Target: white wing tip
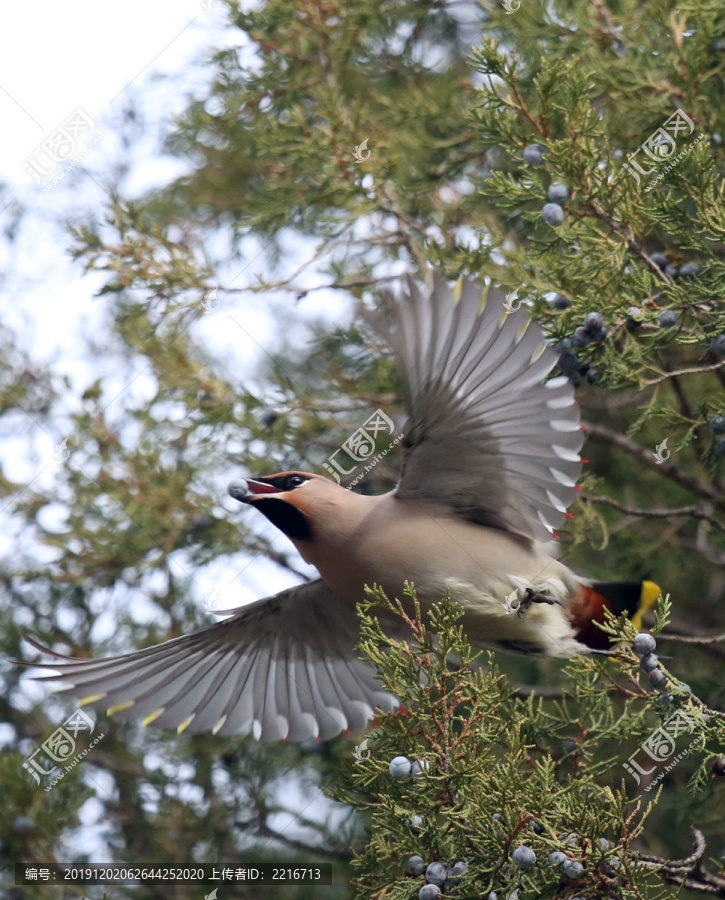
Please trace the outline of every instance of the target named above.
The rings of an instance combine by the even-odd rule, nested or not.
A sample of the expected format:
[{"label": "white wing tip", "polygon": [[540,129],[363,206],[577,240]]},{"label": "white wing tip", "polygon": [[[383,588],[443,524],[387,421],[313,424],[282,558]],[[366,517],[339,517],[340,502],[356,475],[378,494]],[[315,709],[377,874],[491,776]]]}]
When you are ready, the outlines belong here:
[{"label": "white wing tip", "polygon": [[578,452],[570,450],[559,445],[552,444],[552,449],[560,459],[571,462],[575,462],[577,463],[581,462],[581,458]]},{"label": "white wing tip", "polygon": [[570,382],[566,375],[561,375],[553,378],[547,381],[544,386],[548,389],[555,389],[563,386]]}]

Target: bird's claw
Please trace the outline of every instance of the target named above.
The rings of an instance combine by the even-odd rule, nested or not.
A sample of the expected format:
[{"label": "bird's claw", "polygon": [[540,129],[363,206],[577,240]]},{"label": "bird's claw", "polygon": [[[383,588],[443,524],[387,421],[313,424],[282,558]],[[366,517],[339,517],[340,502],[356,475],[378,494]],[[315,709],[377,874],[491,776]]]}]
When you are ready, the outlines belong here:
[{"label": "bird's claw", "polygon": [[518,617],[521,618],[533,603],[545,603],[549,605],[557,604],[563,606],[558,600],[553,599],[542,592],[535,591],[530,588],[527,588],[519,604],[517,612]]}]

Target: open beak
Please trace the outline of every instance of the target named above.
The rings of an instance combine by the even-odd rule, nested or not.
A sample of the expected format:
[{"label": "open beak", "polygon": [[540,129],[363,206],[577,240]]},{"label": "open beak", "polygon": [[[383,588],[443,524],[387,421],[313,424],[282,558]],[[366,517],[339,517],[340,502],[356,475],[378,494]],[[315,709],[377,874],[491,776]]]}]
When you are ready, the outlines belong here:
[{"label": "open beak", "polygon": [[278,488],[272,485],[265,483],[264,479],[245,479],[239,478],[231,481],[228,487],[228,492],[230,496],[239,501],[245,503],[253,502],[256,497],[273,494],[278,494],[282,493]]}]

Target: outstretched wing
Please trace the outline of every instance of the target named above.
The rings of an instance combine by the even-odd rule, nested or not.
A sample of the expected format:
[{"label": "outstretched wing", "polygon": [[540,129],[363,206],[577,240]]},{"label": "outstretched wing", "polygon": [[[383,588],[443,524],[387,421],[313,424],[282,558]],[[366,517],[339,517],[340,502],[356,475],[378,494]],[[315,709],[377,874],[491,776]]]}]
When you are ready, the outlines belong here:
[{"label": "outstretched wing", "polygon": [[88,705],[161,726],[194,732],[210,731],[226,735],[252,732],[257,739],[300,741],[316,737],[329,738],[343,731],[361,731],[372,717],[377,705],[388,711],[396,707],[398,700],[383,690],[371,666],[355,658],[354,648],[360,637],[355,609],[341,603],[321,580],[297,586],[254,603],[227,620],[152,647],[120,656],[100,660],[65,658],[30,640],[36,647],[60,661],[47,664],[60,673],[44,677],[69,683],[63,690],[84,696]]},{"label": "outstretched wing", "polygon": [[409,300],[395,303],[392,326],[386,327],[379,317],[365,317],[390,345],[405,381],[409,416],[404,428],[406,454],[397,494],[398,498],[437,503],[472,522],[547,541],[554,530],[564,522],[581,468],[579,452],[583,442],[579,411],[570,382],[564,376],[542,383],[557,361],[538,325],[530,320],[525,309],[504,308],[505,296],[493,287],[482,297],[480,288],[464,280],[457,298],[441,276],[434,276],[432,292],[424,294],[411,282]]}]

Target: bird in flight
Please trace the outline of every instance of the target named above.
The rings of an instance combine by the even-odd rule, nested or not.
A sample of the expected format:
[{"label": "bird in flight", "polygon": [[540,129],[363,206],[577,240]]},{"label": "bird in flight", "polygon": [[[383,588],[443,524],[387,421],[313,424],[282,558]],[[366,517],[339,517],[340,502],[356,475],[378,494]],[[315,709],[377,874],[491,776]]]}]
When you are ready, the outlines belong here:
[{"label": "bird in flight", "polygon": [[[608,648],[608,639],[595,623],[603,621],[605,608],[629,615],[637,625],[660,591],[652,582],[593,583],[575,574],[554,556],[555,530],[565,522],[580,472],[583,437],[572,385],[564,375],[546,380],[557,361],[542,332],[523,309],[507,308],[503,292],[462,280],[453,291],[438,274],[425,289],[410,281],[405,299],[387,297],[381,312],[364,316],[391,351],[405,383],[408,417],[403,429],[404,457],[399,482],[391,492],[377,496],[357,494],[323,475],[296,471],[236,479],[229,485],[229,495],[265,516],[319,572],[320,578],[242,607],[231,617],[190,634],[136,652],[99,660],[67,658],[31,641],[39,649],[54,656],[52,675],[90,706],[183,732],[252,733],[257,739],[301,741],[364,730],[378,708],[397,709],[397,699],[383,690],[371,665],[355,657],[359,634],[356,604],[364,598],[364,586],[377,584],[390,596],[401,596],[405,581],[412,581],[424,609],[447,593],[465,608],[464,626],[469,640],[483,646],[558,658]],[[397,619],[382,610],[380,623],[393,634]]]}]

